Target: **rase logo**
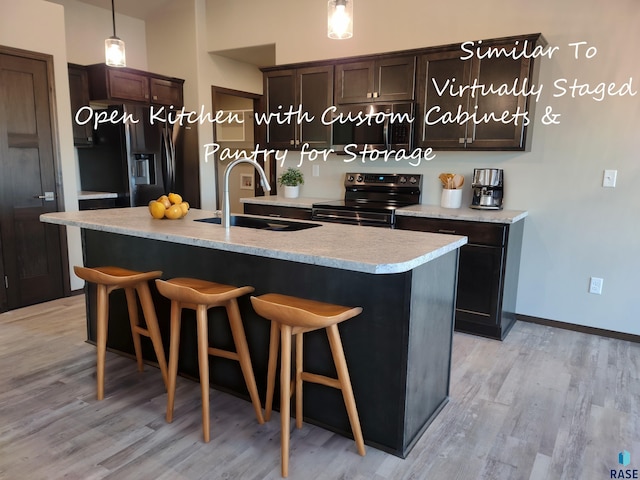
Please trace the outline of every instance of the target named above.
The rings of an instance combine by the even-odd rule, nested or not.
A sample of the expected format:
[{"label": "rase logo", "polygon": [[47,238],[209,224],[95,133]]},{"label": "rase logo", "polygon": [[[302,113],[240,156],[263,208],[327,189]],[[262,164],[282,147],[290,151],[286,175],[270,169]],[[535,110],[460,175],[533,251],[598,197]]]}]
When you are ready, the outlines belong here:
[{"label": "rase logo", "polygon": [[[614,469],[610,470],[610,479],[638,479],[639,477],[638,469],[628,469]],[[625,467],[630,464],[630,452],[624,450],[618,454],[618,462],[621,466]]]}]

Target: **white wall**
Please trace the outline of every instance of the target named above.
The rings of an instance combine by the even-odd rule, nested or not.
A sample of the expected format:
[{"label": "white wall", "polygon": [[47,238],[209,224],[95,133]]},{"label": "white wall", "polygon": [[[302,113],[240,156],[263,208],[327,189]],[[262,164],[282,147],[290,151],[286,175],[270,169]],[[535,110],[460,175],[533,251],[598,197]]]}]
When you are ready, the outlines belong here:
[{"label": "white wall", "polygon": [[[71,117],[63,7],[40,0],[0,0],[0,45],[52,55],[53,57],[55,110],[53,114],[55,118],[58,137],[54,142],[54,148],[57,147],[61,165],[62,185],[66,210],[77,210],[76,174]],[[67,227],[67,238],[69,249],[70,272],[72,277],[71,289],[82,288],[83,282],[73,275],[72,265],[82,265],[80,232],[78,228]]]},{"label": "white wall", "polygon": [[[640,335],[637,300],[640,268],[640,195],[637,188],[640,178],[637,143],[640,120],[640,95],[612,97],[599,102],[587,97],[555,96],[554,81],[563,78],[591,84],[632,81],[634,93],[640,90],[640,67],[636,50],[640,42],[640,3],[636,0],[617,0],[607,3],[596,0],[543,0],[531,2],[459,0],[455,2],[359,0],[355,5],[354,39],[343,41],[325,39],[326,2],[302,2],[291,0],[221,2],[207,0],[208,49],[219,50],[270,43],[276,43],[276,60],[280,64],[422,47],[542,31],[549,43],[562,49],[551,59],[542,60],[539,82],[543,84],[543,92],[535,115],[532,152],[518,153],[494,152],[439,152],[436,159],[417,168],[402,164],[345,165],[338,157],[320,166],[321,177],[312,178],[310,164],[302,165],[308,179],[301,192],[306,196],[342,196],[342,174],[348,170],[419,172],[426,176],[424,203],[437,204],[440,191],[437,175],[444,171],[459,172],[469,181],[474,167],[495,167],[505,169],[506,208],[530,211],[526,220],[517,309],[520,314]],[[583,41],[597,48],[598,54],[591,59],[574,59],[570,43]],[[603,169],[618,169],[618,186],[614,189],[601,188]],[[601,297],[587,292],[590,275],[605,278]],[[559,125],[544,125],[541,121],[546,105],[561,115]],[[469,203],[470,193],[467,189],[465,203]],[[287,159],[296,163],[295,154]]]},{"label": "white wall", "polygon": [[[113,35],[112,13],[110,9],[105,9],[74,0],[50,0],[64,6],[65,14],[65,32],[67,48],[67,57],[69,62],[82,65],[86,65],[104,62],[104,40]],[[145,21],[116,13],[116,35],[125,42],[126,58],[127,67],[143,70],[147,70],[147,55]]]}]

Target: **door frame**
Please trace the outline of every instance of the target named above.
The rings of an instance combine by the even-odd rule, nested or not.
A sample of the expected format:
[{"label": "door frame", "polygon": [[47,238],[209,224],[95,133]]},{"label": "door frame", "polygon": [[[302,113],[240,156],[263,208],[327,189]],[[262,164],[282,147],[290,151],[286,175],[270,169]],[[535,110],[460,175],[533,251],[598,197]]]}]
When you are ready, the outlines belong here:
[{"label": "door frame", "polygon": [[[263,111],[263,95],[215,86],[211,86],[212,106],[212,112],[214,116],[219,109],[218,107],[217,94],[221,94],[251,99],[253,102],[253,109],[254,113]],[[276,177],[276,168],[275,161],[269,161],[269,171],[265,172],[269,181],[271,188],[271,195],[277,194]],[[266,125],[257,125],[254,120],[254,140],[261,145],[266,145]],[[264,196],[265,194],[258,176],[257,170],[254,174],[256,181],[254,181],[255,189],[254,191],[256,196]],[[221,209],[221,191],[216,191],[216,208]],[[219,171],[218,162],[215,162],[215,174],[216,186],[220,175],[224,173]],[[217,141],[215,124],[213,124],[213,137],[215,143]],[[259,160],[258,161],[264,168],[264,162]]]},{"label": "door frame", "polygon": [[[47,75],[49,106],[49,116],[51,128],[51,136],[54,172],[56,189],[56,209],[59,211],[65,211],[64,200],[64,193],[62,179],[62,166],[60,152],[59,126],[57,116],[55,79],[54,74],[54,63],[52,55],[36,52],[0,45],[0,54],[15,56],[33,60],[37,60],[45,62]],[[71,296],[68,248],[66,227],[61,226],[58,228],[60,243],[60,251],[62,271],[63,291],[64,297]],[[0,311],[6,310],[7,305],[0,304]]]}]

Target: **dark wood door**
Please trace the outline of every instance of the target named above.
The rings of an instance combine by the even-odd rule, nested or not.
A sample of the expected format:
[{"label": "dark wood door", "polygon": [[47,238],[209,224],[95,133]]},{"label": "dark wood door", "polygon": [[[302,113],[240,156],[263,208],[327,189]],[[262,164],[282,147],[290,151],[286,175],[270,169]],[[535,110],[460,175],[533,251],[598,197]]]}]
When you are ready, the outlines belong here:
[{"label": "dark wood door", "polygon": [[331,125],[323,123],[323,114],[333,102],[333,66],[320,66],[297,69],[296,97],[302,107],[303,111],[314,117],[314,121],[302,122],[298,128],[297,137],[299,144],[307,143],[312,148],[320,149],[331,147]]},{"label": "dark wood door", "polygon": [[61,239],[59,227],[41,223],[38,218],[41,214],[57,210],[57,195],[50,110],[48,65],[46,61],[9,54],[0,53],[0,239],[4,278],[0,290],[4,290],[4,304],[0,304],[0,310],[13,309],[63,296],[67,288],[64,273]]},{"label": "dark wood door", "polygon": [[456,51],[449,51],[422,55],[419,60],[417,104],[417,147],[431,147],[435,149],[463,149],[466,144],[467,137],[471,138],[471,133],[468,129],[466,123],[448,122],[448,115],[455,118],[458,112],[466,113],[469,109],[470,96],[467,89],[460,95],[456,94],[463,87],[468,84],[471,72],[472,61],[460,61],[460,53]]},{"label": "dark wood door", "polygon": [[88,74],[86,70],[83,66],[69,64],[68,69],[70,94],[74,143],[77,146],[91,146],[93,143],[92,122],[88,122],[83,125],[76,122],[75,117],[79,109],[89,105],[89,89]]},{"label": "dark wood door", "polygon": [[[288,69],[264,73],[264,78],[265,112],[269,114],[282,114],[289,111],[290,108],[297,109],[295,87],[296,81],[295,70]],[[284,121],[283,119],[275,118],[269,121],[266,125],[266,138],[267,144],[270,148],[283,149],[292,149],[298,147],[295,143],[296,139],[296,129],[297,123],[294,121]]]}]

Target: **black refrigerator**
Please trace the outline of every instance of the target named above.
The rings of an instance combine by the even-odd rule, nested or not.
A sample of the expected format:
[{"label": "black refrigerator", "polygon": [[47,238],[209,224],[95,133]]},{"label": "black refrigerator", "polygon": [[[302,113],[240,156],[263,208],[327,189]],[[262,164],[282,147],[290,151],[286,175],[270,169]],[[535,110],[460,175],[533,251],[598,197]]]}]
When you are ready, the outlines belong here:
[{"label": "black refrigerator", "polygon": [[145,206],[152,200],[170,192],[175,192],[178,187],[176,177],[181,161],[181,132],[178,124],[157,121],[151,122],[149,106],[139,105],[112,105],[106,108],[110,121],[102,123],[93,131],[93,145],[85,148],[78,148],[78,159],[81,187],[82,191],[106,192],[117,193],[115,207]]}]

